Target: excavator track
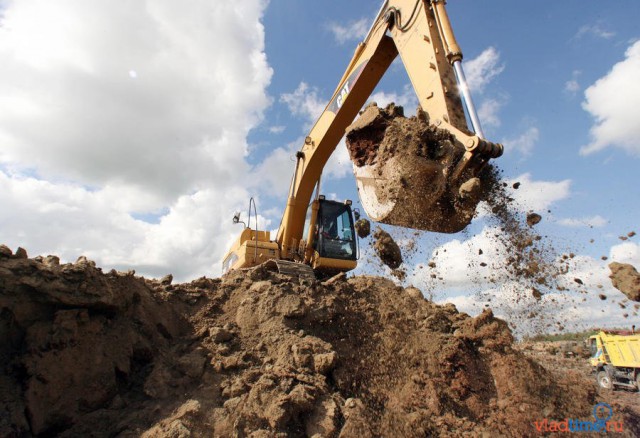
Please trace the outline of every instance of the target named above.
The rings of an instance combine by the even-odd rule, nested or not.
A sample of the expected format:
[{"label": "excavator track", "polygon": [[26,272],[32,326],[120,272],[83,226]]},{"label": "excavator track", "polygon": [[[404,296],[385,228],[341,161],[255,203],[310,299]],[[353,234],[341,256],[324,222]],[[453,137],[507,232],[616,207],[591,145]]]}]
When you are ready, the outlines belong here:
[{"label": "excavator track", "polygon": [[310,279],[316,279],[313,269],[308,265],[301,263],[289,261],[272,259],[264,263],[265,267],[271,270],[276,271],[284,275],[301,278]]}]

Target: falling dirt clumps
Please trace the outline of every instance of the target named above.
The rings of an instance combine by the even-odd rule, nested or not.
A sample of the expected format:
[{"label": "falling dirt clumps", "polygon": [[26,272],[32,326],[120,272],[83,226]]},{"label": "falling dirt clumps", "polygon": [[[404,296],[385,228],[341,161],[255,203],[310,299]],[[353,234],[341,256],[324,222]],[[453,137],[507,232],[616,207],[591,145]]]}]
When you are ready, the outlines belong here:
[{"label": "falling dirt clumps", "polygon": [[484,182],[480,179],[466,176],[452,182],[451,175],[465,153],[465,147],[458,143],[451,133],[430,124],[428,115],[419,108],[416,116],[406,118],[402,107],[391,104],[382,110],[374,103],[365,108],[358,119],[346,129],[346,142],[354,168],[361,202],[369,217],[377,222],[417,229],[449,233],[457,232],[465,228],[473,217],[482,193]]},{"label": "falling dirt clumps", "polygon": [[0,257],[0,345],[2,349],[0,436],[251,436],[255,437],[296,436],[350,437],[397,436],[526,436],[534,434],[532,422],[543,418],[588,417],[594,401],[593,386],[576,384],[570,376],[556,376],[514,349],[511,330],[488,309],[473,319],[450,304],[441,306],[425,300],[416,288],[403,289],[384,278],[339,276],[325,282],[288,277],[259,268],[232,272],[222,279],[201,278],[190,283],[174,285],[116,272],[104,273],[89,261],[58,265],[54,259],[22,259],[4,255]]},{"label": "falling dirt clumps", "polygon": [[523,219],[515,200],[507,190],[508,184],[502,181],[500,175],[501,171],[495,166],[487,166],[484,171],[484,177],[487,189],[483,198],[487,202],[491,214],[488,218],[489,222],[493,224],[497,231],[490,237],[497,242],[501,242],[506,251],[502,266],[506,271],[510,279],[517,279],[520,284],[536,289],[549,291],[555,289],[562,291],[562,287],[558,283],[558,278],[568,273],[570,266],[569,261],[575,256],[572,254],[559,257],[557,251],[544,240],[542,236],[533,230],[533,226],[540,222],[542,218],[540,214],[529,212]]},{"label": "falling dirt clumps", "polygon": [[627,296],[631,300],[640,302],[640,275],[634,266],[624,263],[613,262],[608,265],[611,272],[610,278],[614,287]]},{"label": "falling dirt clumps", "polygon": [[543,217],[539,214],[533,212],[529,212],[526,217],[526,221],[529,227],[532,227],[536,225],[541,222],[542,218]]},{"label": "falling dirt clumps", "polygon": [[401,251],[398,245],[388,232],[385,231],[378,227],[373,234],[374,241],[373,246],[381,261],[391,269],[397,269],[402,264],[403,260]]},{"label": "falling dirt clumps", "polygon": [[369,221],[366,219],[362,218],[362,219],[357,220],[354,225],[358,237],[363,238],[367,238],[370,234],[371,230],[371,226]]}]

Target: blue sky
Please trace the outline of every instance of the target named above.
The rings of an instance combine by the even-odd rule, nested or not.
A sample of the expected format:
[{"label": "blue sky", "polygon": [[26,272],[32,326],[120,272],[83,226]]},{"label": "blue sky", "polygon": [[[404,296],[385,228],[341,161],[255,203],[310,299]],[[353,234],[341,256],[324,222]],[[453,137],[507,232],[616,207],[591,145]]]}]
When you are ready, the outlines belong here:
[{"label": "blue sky", "polygon": [[[158,276],[171,272],[180,280],[220,273],[220,259],[239,230],[229,221],[235,209],[245,211],[250,196],[257,197],[262,227],[277,228],[293,166],[290,159],[331,95],[353,52],[381,5],[377,2],[353,1],[246,0],[234,2],[192,1],[188,6],[161,0],[114,5],[107,1],[60,0],[55,6],[42,0],[0,1],[0,203],[0,241],[12,247],[23,246],[32,254],[58,254],[67,262],[85,254],[106,268],[134,269],[146,275]],[[523,211],[534,209],[544,214],[538,229],[560,252],[578,253],[574,273],[586,277],[589,300],[570,318],[582,323],[629,324],[616,303],[598,301],[601,283],[611,297],[623,297],[611,289],[603,256],[640,265],[638,237],[623,242],[617,238],[633,230],[639,232],[640,198],[636,177],[640,156],[639,126],[640,84],[639,2],[631,0],[601,3],[572,0],[556,2],[489,0],[451,0],[447,6],[465,61],[488,139],[505,143],[506,154],[497,161],[507,178],[524,183],[516,195]],[[489,224],[480,217],[466,232],[453,236],[422,234],[417,240],[423,251],[407,262],[408,282],[429,288],[418,267],[446,247],[459,258],[437,256],[443,279],[435,295],[473,313],[486,302],[468,292],[491,289],[466,268],[477,245],[485,245]],[[324,176],[325,194],[358,200],[343,144],[339,146]],[[400,63],[393,64],[372,98],[405,104],[406,114],[414,114],[416,102]],[[363,263],[358,272],[381,272],[375,263]],[[401,240],[409,234],[393,230]]]}]

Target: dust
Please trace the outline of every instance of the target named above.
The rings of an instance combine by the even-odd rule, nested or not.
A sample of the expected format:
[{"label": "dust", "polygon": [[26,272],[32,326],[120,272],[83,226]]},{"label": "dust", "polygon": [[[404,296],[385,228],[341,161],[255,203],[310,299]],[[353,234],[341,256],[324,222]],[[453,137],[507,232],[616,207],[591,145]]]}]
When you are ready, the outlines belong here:
[{"label": "dust", "polygon": [[514,348],[513,336],[506,323],[487,310],[475,318],[458,312],[452,304],[441,306],[424,299],[420,290],[399,287],[383,277],[337,277],[323,283],[274,274],[261,267],[246,271],[235,271],[221,279],[202,278],[183,284],[137,277],[132,273],[103,272],[86,258],[72,264],[59,264],[56,257],[20,258],[0,251],[0,345],[3,365],[0,371],[0,436],[196,436],[324,436],[328,437],[419,436],[528,436],[533,434],[532,422],[540,419],[588,416],[595,400],[592,387],[576,384],[571,376],[548,371]]}]

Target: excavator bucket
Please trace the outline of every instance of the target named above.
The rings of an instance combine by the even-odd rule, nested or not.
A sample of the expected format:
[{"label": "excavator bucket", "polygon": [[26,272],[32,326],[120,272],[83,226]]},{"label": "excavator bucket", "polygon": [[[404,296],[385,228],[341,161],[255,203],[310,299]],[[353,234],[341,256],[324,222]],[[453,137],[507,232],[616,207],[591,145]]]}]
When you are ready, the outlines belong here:
[{"label": "excavator bucket", "polygon": [[391,104],[384,110],[371,103],[346,131],[346,142],[353,164],[360,200],[368,216],[375,221],[409,228],[446,233],[458,232],[465,228],[475,215],[476,207],[488,188],[489,182],[482,171],[488,160],[502,154],[502,147],[476,138],[476,143],[463,145],[455,132],[439,128],[429,122],[427,114],[419,109],[416,116],[408,118],[404,116],[402,107]]}]

